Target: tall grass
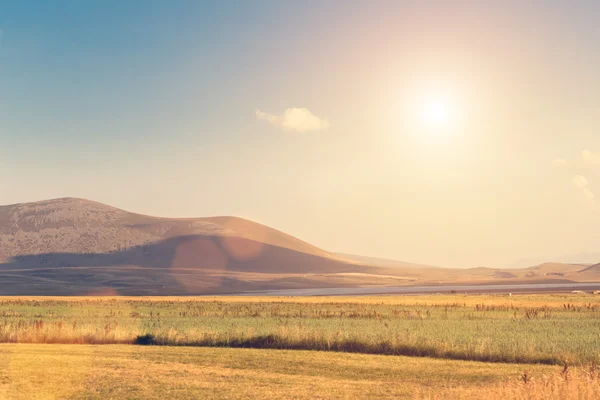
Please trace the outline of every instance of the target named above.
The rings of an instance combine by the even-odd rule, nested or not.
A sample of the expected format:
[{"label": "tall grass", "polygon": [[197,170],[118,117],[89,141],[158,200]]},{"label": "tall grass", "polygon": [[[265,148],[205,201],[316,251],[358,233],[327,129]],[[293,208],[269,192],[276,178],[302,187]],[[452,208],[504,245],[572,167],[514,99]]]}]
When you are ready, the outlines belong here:
[{"label": "tall grass", "polygon": [[229,347],[248,348],[283,349],[331,351],[371,354],[400,355],[495,362],[559,364],[566,359],[555,355],[532,351],[516,352],[503,352],[496,347],[474,342],[464,345],[449,342],[428,340],[418,336],[398,334],[380,338],[375,338],[365,335],[348,335],[340,331],[315,331],[308,329],[279,329],[277,333],[261,334],[250,328],[244,332],[212,331],[193,329],[182,332],[172,329],[165,331],[148,331],[130,328],[103,330],[91,325],[83,325],[75,329],[65,328],[47,324],[40,328],[33,324],[16,329],[6,326],[0,326],[0,342],[7,343],[84,344],[130,344],[180,346]]},{"label": "tall grass", "polygon": [[484,387],[464,387],[452,388],[442,392],[430,390],[422,391],[416,394],[416,398],[424,400],[465,399],[480,399],[484,398],[493,399],[522,400],[595,400],[600,399],[600,375],[597,367],[593,364],[588,367],[571,370],[567,369],[554,374],[537,377],[529,377],[526,371],[520,379]]},{"label": "tall grass", "polygon": [[415,305],[368,302],[351,302],[326,299],[321,302],[299,300],[294,302],[264,299],[258,301],[232,300],[228,301],[175,299],[153,301],[143,300],[94,299],[88,300],[23,300],[17,299],[0,301],[0,342],[17,343],[133,344],[187,346],[240,347],[337,351],[376,354],[404,355],[498,362],[559,364],[566,362],[574,364],[600,361],[600,305],[596,297],[589,296],[585,302],[571,303],[569,298],[557,296],[542,305],[539,298],[528,296],[532,303],[499,298],[492,302],[479,302],[477,296],[456,296],[453,302],[423,304],[422,298],[414,297]]}]

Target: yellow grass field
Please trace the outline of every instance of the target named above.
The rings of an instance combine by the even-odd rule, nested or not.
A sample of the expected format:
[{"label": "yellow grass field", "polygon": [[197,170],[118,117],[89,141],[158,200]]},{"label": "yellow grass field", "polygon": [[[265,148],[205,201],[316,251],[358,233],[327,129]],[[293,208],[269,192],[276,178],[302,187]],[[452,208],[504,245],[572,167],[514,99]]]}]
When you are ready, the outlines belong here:
[{"label": "yellow grass field", "polygon": [[540,307],[544,306],[558,308],[562,307],[566,303],[581,305],[589,304],[591,302],[600,304],[600,295],[564,293],[536,294],[518,294],[514,295],[500,294],[445,294],[411,295],[338,296],[0,296],[0,302],[17,300],[32,301],[67,301],[71,302],[124,301],[185,302],[211,302],[218,301],[228,303],[295,303],[306,304],[339,303],[343,304],[348,303],[390,305],[421,306],[448,305],[459,303],[467,305],[483,304],[488,305],[498,305],[509,304],[522,307]]},{"label": "yellow grass field", "polygon": [[416,296],[316,297],[0,297],[0,376],[0,399],[227,399],[231,398],[302,399],[406,398],[425,399],[600,399],[600,372],[597,361],[600,355],[600,297],[592,294],[549,294],[541,295],[444,295]]},{"label": "yellow grass field", "polygon": [[[119,345],[45,345],[1,344],[0,349],[0,399],[163,399],[167,398],[190,399],[261,399],[436,398],[478,398],[482,390],[497,394],[505,389],[514,393],[527,393],[527,386],[520,382],[526,370],[532,380],[528,387],[558,375],[561,367],[531,365],[499,364],[392,356],[383,356],[306,351],[211,348],[151,347]],[[588,385],[586,390],[595,390],[596,395],[600,393],[597,382],[592,386]]]}]

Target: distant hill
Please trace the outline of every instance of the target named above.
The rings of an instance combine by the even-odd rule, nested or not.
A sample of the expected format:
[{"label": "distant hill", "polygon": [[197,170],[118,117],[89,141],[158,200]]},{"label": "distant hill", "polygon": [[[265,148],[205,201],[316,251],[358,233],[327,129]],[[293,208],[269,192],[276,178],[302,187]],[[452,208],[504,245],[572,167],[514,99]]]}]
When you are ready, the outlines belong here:
[{"label": "distant hill", "polygon": [[597,264],[596,264],[588,266],[580,271],[578,272],[583,273],[596,272],[600,272],[600,263],[599,263]]},{"label": "distant hill", "polygon": [[534,265],[549,264],[547,263],[582,265],[589,265],[594,264],[600,261],[600,253],[588,252],[584,252],[582,253],[568,254],[552,257],[541,257],[516,260],[506,268],[526,268]]},{"label": "distant hill", "polygon": [[570,264],[544,264],[532,268],[505,270],[488,268],[452,269],[346,254],[333,254],[278,230],[238,217],[176,218],[163,218],[137,214],[88,200],[72,198],[62,198],[37,202],[0,206],[0,295],[67,295],[104,294],[127,295],[187,295],[227,293],[271,289],[370,286],[431,285],[457,283],[555,281],[600,281],[600,268]]},{"label": "distant hill", "polygon": [[600,280],[600,263],[592,265],[591,265],[583,269],[578,272],[578,278],[581,280],[585,280],[589,281],[594,280]]},{"label": "distant hill", "polygon": [[343,253],[333,253],[341,258],[357,263],[368,265],[381,267],[396,268],[438,268],[433,266],[429,265],[413,263],[383,258],[371,257],[351,254]]}]

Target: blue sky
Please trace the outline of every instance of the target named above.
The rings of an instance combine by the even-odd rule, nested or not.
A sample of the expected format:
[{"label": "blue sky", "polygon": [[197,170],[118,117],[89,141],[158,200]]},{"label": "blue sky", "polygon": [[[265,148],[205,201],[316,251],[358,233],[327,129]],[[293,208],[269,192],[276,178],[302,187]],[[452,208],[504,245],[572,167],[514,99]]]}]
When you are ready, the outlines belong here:
[{"label": "blue sky", "polygon": [[[0,204],[69,196],[88,198],[138,212],[167,216],[239,215],[266,223],[330,250],[453,266],[505,265],[516,259],[595,251],[599,218],[594,191],[600,192],[600,172],[590,165],[600,148],[600,7],[597,2],[483,2],[213,1],[67,1],[39,2],[0,2]],[[450,94],[447,106],[456,110],[456,121],[432,135],[419,128],[412,111],[430,91]]]}]

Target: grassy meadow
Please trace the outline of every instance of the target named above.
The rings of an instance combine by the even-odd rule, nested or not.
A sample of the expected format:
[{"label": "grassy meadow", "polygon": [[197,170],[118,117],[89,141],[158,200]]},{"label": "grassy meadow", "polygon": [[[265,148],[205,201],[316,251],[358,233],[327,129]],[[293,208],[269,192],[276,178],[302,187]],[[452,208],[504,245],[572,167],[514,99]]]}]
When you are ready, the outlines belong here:
[{"label": "grassy meadow", "polygon": [[448,359],[493,362],[587,365],[600,362],[600,296],[589,294],[563,295],[462,295],[278,298],[271,297],[131,298],[0,298],[0,343],[108,344],[140,344],[184,346],[258,348],[333,351],[372,354],[422,356]]},{"label": "grassy meadow", "polygon": [[581,369],[562,374],[559,366],[488,363],[399,356],[388,356],[308,351],[113,345],[98,346],[82,345],[0,344],[0,399],[163,399],[167,398],[188,399],[391,399],[475,399],[486,398],[527,399],[597,399],[600,395],[600,380],[596,371]]}]

